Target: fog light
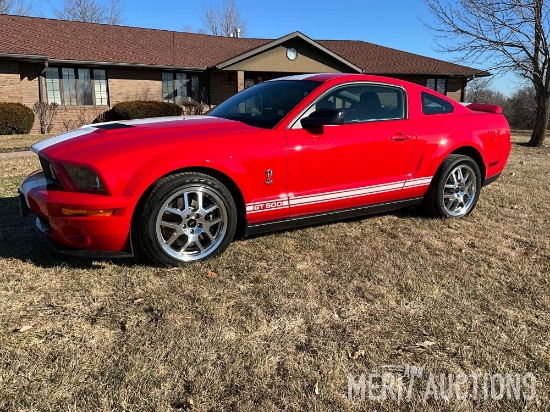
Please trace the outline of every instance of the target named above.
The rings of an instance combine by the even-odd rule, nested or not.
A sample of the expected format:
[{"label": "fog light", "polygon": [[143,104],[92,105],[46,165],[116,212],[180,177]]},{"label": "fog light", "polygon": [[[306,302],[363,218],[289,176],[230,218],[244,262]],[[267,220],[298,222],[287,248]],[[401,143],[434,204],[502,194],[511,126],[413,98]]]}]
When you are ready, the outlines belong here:
[{"label": "fog light", "polygon": [[113,209],[95,210],[78,209],[74,209],[62,208],[61,213],[62,211],[62,215],[67,216],[111,216],[113,213]]}]

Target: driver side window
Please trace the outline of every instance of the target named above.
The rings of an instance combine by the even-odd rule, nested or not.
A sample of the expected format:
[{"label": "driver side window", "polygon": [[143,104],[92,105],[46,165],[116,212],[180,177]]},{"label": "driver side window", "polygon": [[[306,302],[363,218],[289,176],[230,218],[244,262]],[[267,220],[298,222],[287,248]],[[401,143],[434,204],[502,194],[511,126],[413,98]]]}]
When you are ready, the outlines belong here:
[{"label": "driver side window", "polygon": [[388,120],[404,119],[406,115],[404,91],[398,87],[370,85],[351,85],[334,89],[320,98],[315,104],[313,110],[326,109],[341,109],[344,113],[344,124]]}]

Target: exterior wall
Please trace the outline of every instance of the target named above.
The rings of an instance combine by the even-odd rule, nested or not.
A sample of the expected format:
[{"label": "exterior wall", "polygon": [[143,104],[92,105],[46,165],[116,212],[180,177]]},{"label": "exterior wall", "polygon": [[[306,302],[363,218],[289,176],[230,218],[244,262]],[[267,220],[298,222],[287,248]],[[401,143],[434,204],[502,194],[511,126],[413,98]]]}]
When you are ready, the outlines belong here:
[{"label": "exterior wall", "polygon": [[210,105],[217,105],[237,93],[238,81],[238,77],[236,72],[215,71],[210,73],[210,77],[209,81],[210,87]]},{"label": "exterior wall", "polygon": [[393,76],[389,76],[396,78],[408,81],[419,85],[426,86],[427,78],[423,76],[414,76],[400,75],[397,75]]},{"label": "exterior wall", "polygon": [[244,71],[238,71],[237,74],[237,91],[239,92],[244,90],[245,88],[245,75]]},{"label": "exterior wall", "polygon": [[7,102],[21,102],[20,77],[19,63],[0,61],[0,101]]},{"label": "exterior wall", "polygon": [[[352,72],[352,68],[306,42],[300,39],[293,39],[271,49],[267,50],[260,54],[234,64],[225,68],[227,70],[237,70],[261,72],[305,73],[336,72]],[[295,48],[299,54],[294,61],[289,60],[286,54],[288,48]]]},{"label": "exterior wall", "polygon": [[447,96],[457,101],[463,101],[465,97],[466,79],[460,78],[449,78],[447,82]]},{"label": "exterior wall", "polygon": [[39,101],[39,84],[40,74],[44,68],[44,64],[28,64],[20,63],[20,82],[21,100],[20,102],[32,108],[35,103]]},{"label": "exterior wall", "polygon": [[[40,64],[31,64],[6,61],[0,60],[0,101],[9,102],[18,102],[23,104],[32,109],[33,105],[39,101],[39,86],[38,77],[44,66]],[[30,133],[39,133],[39,124],[35,118],[35,123]]]},{"label": "exterior wall", "polygon": [[111,106],[120,102],[136,100],[145,100],[162,101],[162,70],[155,70],[124,68],[109,68],[107,72],[109,95],[109,101]]},{"label": "exterior wall", "polygon": [[110,109],[106,106],[60,106],[53,123],[52,133],[56,133],[63,132],[75,129],[85,124],[90,124],[101,114]]}]

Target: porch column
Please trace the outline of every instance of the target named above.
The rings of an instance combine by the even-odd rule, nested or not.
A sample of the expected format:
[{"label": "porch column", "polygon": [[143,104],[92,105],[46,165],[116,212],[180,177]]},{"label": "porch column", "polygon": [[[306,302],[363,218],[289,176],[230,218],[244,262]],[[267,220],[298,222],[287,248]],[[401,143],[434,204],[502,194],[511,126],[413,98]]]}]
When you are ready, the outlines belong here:
[{"label": "porch column", "polygon": [[244,71],[237,71],[237,92],[244,90],[245,86],[245,76]]}]

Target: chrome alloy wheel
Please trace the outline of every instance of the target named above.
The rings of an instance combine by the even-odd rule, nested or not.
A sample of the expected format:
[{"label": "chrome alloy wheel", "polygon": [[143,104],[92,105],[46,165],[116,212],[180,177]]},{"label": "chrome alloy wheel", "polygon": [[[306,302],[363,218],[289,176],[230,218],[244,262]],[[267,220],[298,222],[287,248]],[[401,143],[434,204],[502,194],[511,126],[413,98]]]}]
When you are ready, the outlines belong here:
[{"label": "chrome alloy wheel", "polygon": [[170,196],[160,209],[156,219],[156,238],[164,252],[174,258],[181,261],[190,261],[202,259],[214,252],[224,239],[228,226],[228,215],[226,207],[219,194],[206,186],[188,186]]},{"label": "chrome alloy wheel", "polygon": [[466,215],[470,210],[475,202],[477,189],[476,180],[476,175],[473,169],[469,166],[465,164],[458,164],[448,175],[443,190],[443,207],[448,214],[453,217],[460,217]]}]

